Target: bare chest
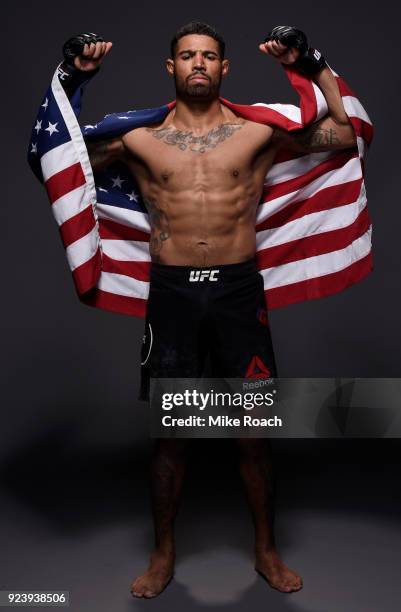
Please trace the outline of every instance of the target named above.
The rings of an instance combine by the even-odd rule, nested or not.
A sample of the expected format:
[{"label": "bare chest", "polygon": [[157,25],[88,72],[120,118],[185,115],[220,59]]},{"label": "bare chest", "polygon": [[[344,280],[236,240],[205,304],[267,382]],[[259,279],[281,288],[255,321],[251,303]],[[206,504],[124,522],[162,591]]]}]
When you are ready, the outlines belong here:
[{"label": "bare chest", "polygon": [[212,188],[234,185],[247,181],[259,171],[263,174],[269,155],[269,148],[268,144],[272,131],[270,127],[246,121],[236,123],[225,123],[202,135],[198,135],[190,131],[176,130],[166,126],[154,128],[141,128],[129,133],[125,136],[125,144],[127,152],[126,160],[133,173],[141,181],[149,181],[169,189],[193,187]]}]

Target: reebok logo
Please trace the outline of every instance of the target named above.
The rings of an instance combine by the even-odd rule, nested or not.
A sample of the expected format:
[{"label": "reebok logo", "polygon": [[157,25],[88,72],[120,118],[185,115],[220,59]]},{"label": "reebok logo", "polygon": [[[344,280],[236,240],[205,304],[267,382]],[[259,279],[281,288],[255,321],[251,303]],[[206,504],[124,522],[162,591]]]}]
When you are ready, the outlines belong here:
[{"label": "reebok logo", "polygon": [[189,281],[192,282],[203,282],[206,278],[210,281],[218,281],[217,276],[220,270],[211,270],[206,269],[202,270],[190,270]]},{"label": "reebok logo", "polygon": [[252,379],[269,378],[270,376],[270,371],[268,368],[259,357],[255,355],[252,358],[248,366],[245,376],[245,378],[254,378]]}]

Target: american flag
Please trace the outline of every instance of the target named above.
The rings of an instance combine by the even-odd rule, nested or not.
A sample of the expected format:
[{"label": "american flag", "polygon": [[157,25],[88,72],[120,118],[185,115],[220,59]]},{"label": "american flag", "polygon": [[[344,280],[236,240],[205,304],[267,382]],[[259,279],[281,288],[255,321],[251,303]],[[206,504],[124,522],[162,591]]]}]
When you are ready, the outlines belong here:
[{"label": "american flag", "polygon": [[[156,108],[109,114],[96,124],[81,126],[78,121],[85,82],[69,100],[59,81],[59,64],[40,107],[28,147],[28,161],[34,173],[46,189],[61,236],[78,295],[84,303],[104,309],[144,318],[149,288],[150,261],[149,246],[150,228],[148,215],[137,183],[125,164],[117,162],[93,174],[85,142],[100,138],[111,138],[137,128],[161,121],[175,105],[174,101]],[[256,221],[257,263],[264,280],[266,302],[269,309],[275,308],[336,293],[363,279],[372,269],[371,221],[368,212],[364,178],[364,160],[373,135],[372,123],[359,100],[346,83],[331,69],[337,81],[344,105],[357,137],[357,147],[345,150],[304,154],[281,152],[265,178],[263,194],[259,202]],[[245,119],[282,128],[289,131],[305,127],[327,114],[327,104],[321,91],[314,82],[288,67],[284,67],[290,83],[299,95],[300,106],[278,103],[242,105],[220,98],[221,102]]]}]

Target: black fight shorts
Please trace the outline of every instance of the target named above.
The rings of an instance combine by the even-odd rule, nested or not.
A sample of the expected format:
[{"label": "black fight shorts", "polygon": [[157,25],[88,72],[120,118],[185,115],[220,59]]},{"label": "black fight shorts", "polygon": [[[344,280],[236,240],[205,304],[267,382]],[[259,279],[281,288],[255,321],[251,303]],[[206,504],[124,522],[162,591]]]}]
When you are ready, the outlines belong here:
[{"label": "black fight shorts", "polygon": [[153,263],[151,267],[150,284],[144,335],[141,350],[141,383],[139,399],[149,401],[150,378],[198,378],[203,375],[206,358],[210,358],[210,376],[218,378],[269,378],[277,375],[264,292],[263,279],[253,259],[241,263],[206,267],[177,266]]}]

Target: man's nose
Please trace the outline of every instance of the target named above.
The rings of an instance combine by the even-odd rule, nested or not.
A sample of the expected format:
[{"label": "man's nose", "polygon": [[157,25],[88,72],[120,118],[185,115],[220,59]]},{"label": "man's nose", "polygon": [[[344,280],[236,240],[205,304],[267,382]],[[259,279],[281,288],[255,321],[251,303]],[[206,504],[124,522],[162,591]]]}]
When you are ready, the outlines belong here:
[{"label": "man's nose", "polygon": [[194,56],[194,61],[193,68],[198,69],[205,69],[205,63],[204,59],[203,54],[199,52]]}]

